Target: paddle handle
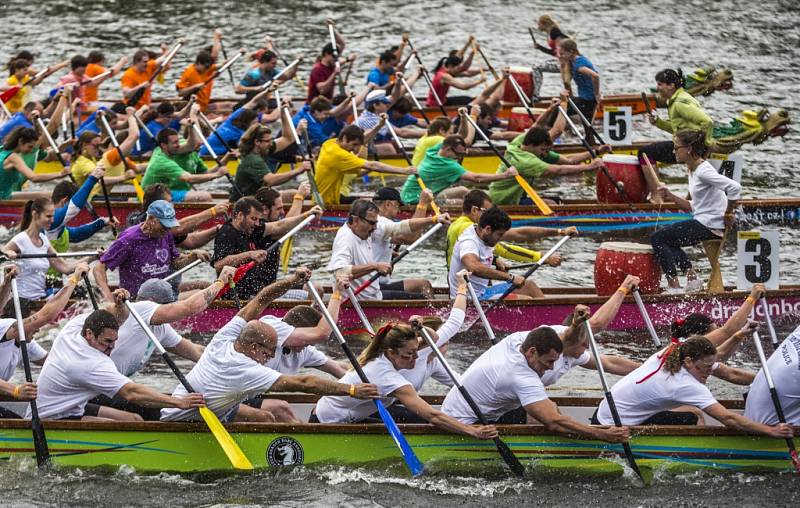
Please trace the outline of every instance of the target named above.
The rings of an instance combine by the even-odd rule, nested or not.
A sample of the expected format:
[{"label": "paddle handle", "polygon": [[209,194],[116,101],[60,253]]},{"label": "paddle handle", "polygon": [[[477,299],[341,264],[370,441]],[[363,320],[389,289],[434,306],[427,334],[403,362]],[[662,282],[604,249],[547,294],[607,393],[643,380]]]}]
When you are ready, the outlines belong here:
[{"label": "paddle handle", "polygon": [[772,319],[769,312],[769,306],[765,296],[761,296],[760,302],[764,316],[769,332],[772,343],[775,350],[779,344],[777,336]]},{"label": "paddle handle", "polygon": [[[96,256],[99,254],[95,251],[83,251],[79,252],[53,253],[29,254],[17,254],[16,259],[29,259],[52,258],[84,257],[87,256]],[[6,259],[6,256],[2,256],[1,259]]]},{"label": "paddle handle", "polygon": [[[67,168],[67,165],[60,152],[58,146],[47,129],[42,119],[40,117],[36,119],[37,124],[47,140],[56,157],[63,168]],[[71,174],[69,178],[74,179]]]},{"label": "paddle handle", "polygon": [[92,285],[88,277],[88,273],[84,273],[82,276],[85,286],[93,308],[95,311],[99,309],[99,306],[94,293]]},{"label": "paddle handle", "polygon": [[170,281],[174,279],[202,263],[203,263],[203,259],[196,259],[189,264],[167,276],[161,279],[165,281]]},{"label": "paddle handle", "polygon": [[466,285],[470,295],[470,297],[477,312],[484,328],[493,345],[497,343],[497,338],[484,312],[473,285],[467,276],[465,276]]},{"label": "paddle handle", "polygon": [[354,293],[352,288],[348,287],[346,291],[348,295],[350,302],[364,326],[369,333],[374,336],[375,332],[373,328],[356,297]]},{"label": "paddle handle", "polygon": [[435,101],[443,116],[448,116],[441,99],[435,89],[429,74],[413,44],[410,39],[407,39],[407,43],[423,73],[423,77]]},{"label": "paddle handle", "polygon": [[416,97],[415,97],[411,88],[403,76],[400,79],[401,83],[407,92],[411,99],[415,107],[420,113],[424,120],[430,125],[430,120],[426,113],[424,109],[421,105]]},{"label": "paddle handle", "polygon": [[660,347],[662,344],[657,334],[652,321],[645,307],[638,287],[634,287],[632,294],[641,315],[644,321],[652,341],[656,347]]}]

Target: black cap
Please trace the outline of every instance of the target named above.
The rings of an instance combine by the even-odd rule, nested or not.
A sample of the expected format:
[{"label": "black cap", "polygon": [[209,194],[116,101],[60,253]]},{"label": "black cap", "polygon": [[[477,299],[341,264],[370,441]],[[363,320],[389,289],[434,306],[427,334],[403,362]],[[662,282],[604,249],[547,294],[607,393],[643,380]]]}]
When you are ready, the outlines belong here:
[{"label": "black cap", "polygon": [[373,201],[397,201],[401,206],[404,205],[400,193],[397,189],[388,187],[383,187],[378,190],[373,197]]}]

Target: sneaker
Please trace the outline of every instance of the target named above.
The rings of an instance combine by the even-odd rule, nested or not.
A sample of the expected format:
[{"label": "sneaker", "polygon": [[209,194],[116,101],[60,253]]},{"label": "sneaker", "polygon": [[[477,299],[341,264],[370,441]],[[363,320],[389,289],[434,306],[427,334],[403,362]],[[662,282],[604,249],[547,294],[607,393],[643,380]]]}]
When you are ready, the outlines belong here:
[{"label": "sneaker", "polygon": [[702,291],[704,288],[704,284],[698,279],[688,280],[684,290],[688,293]]}]

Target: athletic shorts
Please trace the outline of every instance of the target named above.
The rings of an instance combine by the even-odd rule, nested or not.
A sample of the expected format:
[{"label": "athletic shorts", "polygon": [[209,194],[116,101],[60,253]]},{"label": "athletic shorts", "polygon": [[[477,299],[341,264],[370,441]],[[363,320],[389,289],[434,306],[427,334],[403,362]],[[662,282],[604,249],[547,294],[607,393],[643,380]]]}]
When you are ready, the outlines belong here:
[{"label": "athletic shorts", "polygon": [[478,295],[478,299],[482,301],[498,299],[512,286],[510,282],[502,282],[504,283],[495,284],[486,288],[483,292]]},{"label": "athletic shorts", "polygon": [[186,190],[171,190],[172,200],[173,203],[181,203],[185,201],[188,191]]}]

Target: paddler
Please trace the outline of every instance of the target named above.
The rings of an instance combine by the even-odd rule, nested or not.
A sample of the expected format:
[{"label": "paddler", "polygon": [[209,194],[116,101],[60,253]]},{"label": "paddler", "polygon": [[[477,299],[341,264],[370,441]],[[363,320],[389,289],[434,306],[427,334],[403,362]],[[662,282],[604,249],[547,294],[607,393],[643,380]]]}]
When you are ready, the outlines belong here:
[{"label": "paddler", "polygon": [[[352,203],[353,199],[341,194],[344,177],[349,174],[357,174],[361,176],[371,171],[390,174],[411,175],[416,174],[416,169],[412,166],[405,168],[398,168],[382,162],[366,160],[358,155],[369,138],[362,129],[354,125],[349,125],[340,132],[337,138],[323,142],[316,165],[316,182],[325,204]],[[374,135],[383,125],[385,118],[381,118],[381,122],[369,133]]]},{"label": "paddler", "polygon": [[[119,322],[125,320],[127,316],[116,316],[101,308],[91,313],[78,316],[68,321],[58,334],[38,378],[38,391],[37,400],[39,416],[44,419],[96,421],[101,420],[141,421],[141,417],[135,414],[89,403],[88,401],[101,394],[111,398],[117,397],[139,405],[154,407],[198,408],[204,404],[202,394],[189,394],[179,397],[170,397],[144,385],[134,382],[119,372],[110,356],[117,342]],[[114,297],[118,307],[124,308],[121,301],[129,295],[125,290],[115,290]],[[26,417],[31,418],[30,407]]]},{"label": "paddler", "polygon": [[[355,125],[369,133],[378,128],[372,139],[376,153],[380,156],[397,154],[398,147],[394,145],[393,138],[385,124],[388,120],[388,112],[392,101],[383,90],[373,90],[366,97],[365,108],[355,121]],[[403,138],[416,138],[421,137],[423,133],[420,129],[412,127],[394,127],[397,135]],[[382,116],[387,116],[386,120],[382,122]]]},{"label": "paddler", "polygon": [[537,29],[547,34],[546,46],[539,45],[534,39],[534,48],[555,58],[549,59],[543,63],[532,66],[534,73],[534,83],[533,98],[539,98],[543,77],[542,73],[546,72],[551,73],[558,73],[562,70],[558,59],[559,55],[558,44],[562,39],[568,38],[549,14],[544,14],[539,17],[537,21]]},{"label": "paddler", "polygon": [[[216,236],[211,263],[218,272],[225,266],[238,267],[252,261],[256,263],[235,285],[240,298],[246,299],[255,296],[261,288],[275,281],[280,267],[280,253],[276,248],[269,255],[266,250],[271,244],[307,217],[314,215],[321,216],[322,212],[318,205],[302,213],[302,199],[295,200],[287,218],[280,218],[283,214],[283,204],[279,193],[273,189],[266,188],[261,194],[262,199],[272,201],[271,206],[265,207],[256,197],[246,196],[241,198],[233,205],[231,219],[222,226]],[[295,297],[306,298],[306,294],[300,294]]]},{"label": "paddler", "polygon": [[[63,168],[60,172],[52,173],[36,173],[33,169],[37,161],[46,158],[48,152],[41,149],[41,138],[35,129],[20,126],[11,131],[3,140],[3,145],[0,151],[0,199],[22,198],[22,186],[26,181],[39,182],[46,182],[70,176],[70,168]],[[23,195],[29,195],[26,191]]]},{"label": "paddler", "polygon": [[[660,188],[665,201],[675,203],[682,209],[692,213],[692,219],[675,223],[660,229],[650,237],[654,253],[658,260],[667,279],[669,292],[695,291],[702,290],[703,286],[682,247],[694,245],[706,240],[718,240],[723,238],[725,229],[732,226],[736,220],[734,214],[741,191],[741,184],[719,173],[706,159],[708,153],[707,138],[703,131],[682,130],[675,134],[673,148],[676,160],[685,164],[689,174],[689,200],[674,194],[665,187]],[[678,268],[687,276],[686,286],[682,290],[678,276]]]},{"label": "paddler", "polygon": [[[417,141],[412,158],[412,165],[418,167],[423,161],[428,150],[434,146],[439,144],[449,135],[457,134],[466,140],[467,145],[471,145],[474,138],[474,132],[469,121],[461,122],[456,134],[452,121],[448,117],[440,116],[433,119],[427,128],[427,132]],[[471,112],[469,113],[473,120],[476,120],[479,113],[479,108],[473,107]],[[459,115],[467,114],[467,109],[459,108]]]},{"label": "paddler", "polygon": [[[796,426],[800,425],[800,359],[800,327],[798,327],[778,346],[768,360],[767,365],[773,381],[787,424]],[[746,399],[744,416],[754,421],[770,425],[778,424],[778,417],[762,367],[751,386]]]},{"label": "paddler", "polygon": [[9,64],[10,77],[6,80],[6,84],[10,87],[18,86],[22,87],[5,103],[7,109],[13,114],[21,111],[27,101],[27,96],[31,89],[55,72],[69,66],[69,60],[64,61],[49,67],[46,72],[37,78],[32,75],[31,64],[29,60],[21,59],[17,59]]},{"label": "paddler", "polygon": [[[304,267],[298,269],[293,275],[264,288],[229,322],[216,334],[206,348],[200,359],[186,377],[192,387],[202,394],[208,406],[223,422],[242,421],[272,422],[276,417],[265,410],[251,408],[241,403],[266,391],[285,392],[306,392],[324,395],[336,395],[354,397],[369,400],[377,396],[376,385],[358,383],[348,384],[327,380],[311,375],[286,375],[265,366],[276,355],[278,334],[272,326],[257,319],[276,292],[284,291],[292,286],[305,284],[311,276],[311,271]],[[183,410],[165,409],[162,413],[162,421],[192,421],[201,419],[195,408],[179,408]],[[172,396],[182,396],[187,392],[183,386],[178,384]]]},{"label": "paddler", "polygon": [[[132,59],[132,64],[122,75],[120,80],[123,97],[127,100],[141,89],[145,89],[139,101],[132,106],[137,109],[144,105],[151,103],[151,78],[157,67],[166,57],[168,53],[168,47],[162,43],[161,48],[162,55],[158,56],[144,49],[137,50]],[[172,65],[168,63],[161,71],[159,78]]]},{"label": "paddler", "polygon": [[[432,84],[435,91],[443,105],[466,105],[473,102],[474,97],[466,96],[448,96],[449,89],[453,87],[461,90],[468,90],[480,85],[486,81],[486,77],[480,77],[473,81],[466,81],[458,78],[462,76],[474,76],[479,74],[480,70],[470,68],[475,52],[474,45],[466,60],[454,52],[448,56],[440,59],[433,71]],[[433,91],[429,90],[425,106],[432,107],[438,107]]]},{"label": "paddler", "polygon": [[245,99],[248,100],[263,89],[263,85],[274,80],[278,84],[282,83],[294,77],[297,71],[297,66],[296,66],[276,79],[281,70],[277,68],[278,62],[278,57],[276,53],[270,50],[262,50],[258,57],[258,66],[248,71],[234,89],[237,94],[246,94]]},{"label": "paddler", "polygon": [[35,121],[34,111],[41,117],[44,108],[41,102],[37,101],[29,101],[24,106],[21,112],[13,113],[0,127],[0,143],[13,130],[18,127],[34,128],[33,122]]},{"label": "paddler", "polygon": [[[341,131],[346,125],[346,121],[352,110],[352,98],[343,100],[335,106],[327,97],[317,96],[310,102],[306,104],[291,118],[295,127],[299,127],[301,121],[305,120],[307,124],[307,131],[310,143],[309,150],[315,150],[332,137],[337,137]],[[356,105],[362,103],[369,92],[373,90],[369,85],[362,92],[355,96]]]},{"label": "paddler", "polygon": [[[322,96],[333,100],[337,76],[341,72],[341,68],[337,60],[337,56],[341,56],[346,44],[345,40],[335,26],[335,22],[329,18],[325,22],[333,27],[333,31],[336,47],[335,49],[330,41],[322,47],[320,56],[315,63],[309,76],[307,98],[306,102],[309,103],[317,96]],[[353,55],[350,59],[355,59]]]},{"label": "paddler", "polygon": [[199,106],[202,112],[206,112],[210,101],[214,81],[209,79],[212,78],[218,67],[216,63],[220,50],[222,42],[222,33],[218,28],[213,31],[212,43],[210,51],[205,49],[201,50],[197,55],[194,62],[187,67],[176,84],[176,89],[180,97],[196,96],[196,102]]},{"label": "paddler", "polygon": [[407,204],[418,204],[421,188],[417,180],[418,176],[436,196],[446,200],[461,200],[470,190],[463,186],[452,186],[456,183],[461,181],[481,184],[507,179],[514,179],[518,173],[515,168],[511,167],[504,173],[491,175],[471,172],[464,168],[462,163],[467,151],[467,145],[465,139],[457,135],[447,136],[440,144],[435,145],[428,150],[417,172],[419,176],[409,175],[401,191],[403,201]]},{"label": "paddler", "polygon": [[[523,226],[509,229],[494,247],[493,252],[496,262],[498,257],[525,263],[538,261],[542,255],[538,252],[506,242],[531,243],[541,238],[553,236],[577,235],[577,229],[573,227],[555,229],[530,226]],[[449,269],[454,247],[463,232],[478,223],[483,213],[492,207],[493,203],[488,194],[480,189],[473,189],[465,197],[462,204],[462,214],[454,220],[447,230],[447,238],[446,261]],[[561,254],[556,252],[547,259],[546,263],[550,266],[560,266],[562,259]]]},{"label": "paddler", "polygon": [[[234,148],[238,145],[243,134],[250,126],[256,123],[270,123],[276,121],[283,116],[279,107],[265,114],[268,108],[268,103],[273,91],[268,88],[255,95],[241,107],[234,111],[215,127],[216,133],[206,136],[209,144],[216,155],[221,156],[229,152],[228,147]],[[204,157],[212,156],[206,145],[202,144],[199,150],[199,154]],[[291,103],[290,96],[283,98]]]},{"label": "paddler", "polygon": [[190,100],[186,104],[180,111],[176,111],[175,107],[170,101],[163,101],[158,104],[154,110],[147,106],[143,106],[139,111],[142,121],[146,126],[148,130],[141,134],[137,144],[134,147],[132,154],[144,158],[148,157],[154,149],[158,147],[155,136],[164,128],[170,128],[176,131],[180,131],[182,120],[189,117],[193,104]]},{"label": "paddler", "polygon": [[[548,398],[542,379],[546,372],[552,369],[560,357],[564,347],[557,333],[550,327],[539,327],[523,337],[517,336],[504,339],[482,354],[461,376],[461,381],[489,422],[501,424],[525,424],[529,416],[542,424],[549,430],[561,435],[615,442],[626,442],[629,437],[628,427],[616,427],[604,428],[585,425],[559,412],[557,406]],[[442,405],[442,411],[464,423],[477,422],[477,417],[457,388],[453,387],[448,393]]]},{"label": "paddler", "polygon": [[[573,39],[566,38],[560,40],[558,44],[559,50],[559,59],[562,65],[562,74],[570,73],[571,79],[564,78],[565,89],[570,90],[570,83],[573,79],[577,87],[577,96],[573,97],[573,101],[584,117],[591,121],[595,116],[595,112],[602,101],[600,84],[601,82],[599,73],[590,60],[579,52],[577,44]],[[574,114],[571,105],[567,112]]]},{"label": "paddler", "polygon": [[[91,109],[94,108],[98,99],[98,93],[99,87],[103,82],[119,73],[129,60],[126,56],[121,57],[109,70],[103,66],[105,60],[105,56],[101,51],[93,50],[87,56],[87,65],[84,75],[91,80],[85,85],[83,101],[85,106]],[[106,71],[110,71],[108,75],[101,77]]]},{"label": "paddler", "polygon": [[[367,281],[374,271],[384,276],[390,275],[392,271],[390,260],[383,255],[379,258],[374,251],[374,237],[379,225],[378,205],[371,201],[360,199],[352,203],[347,221],[337,232],[332,248],[330,261],[327,266],[328,271],[334,273],[335,277],[344,277],[353,279],[354,286],[358,286]],[[402,279],[388,285],[374,283],[365,288],[358,296],[359,300],[406,299],[419,299],[423,294],[407,291],[406,287],[420,291],[427,295],[431,295],[432,289],[429,282],[409,281],[408,286]],[[449,222],[449,216],[445,214],[431,218],[420,218],[399,222],[385,221],[381,229],[383,235],[378,239],[382,242],[396,234],[409,234],[421,231],[426,226],[437,222],[445,223]]]}]

